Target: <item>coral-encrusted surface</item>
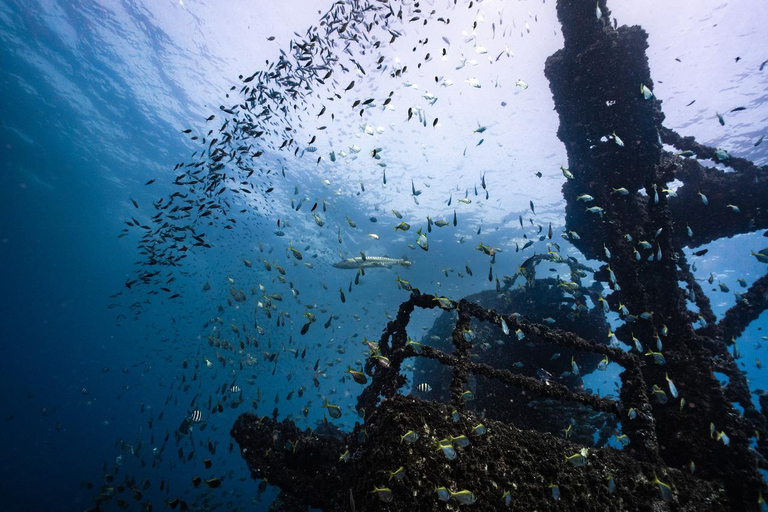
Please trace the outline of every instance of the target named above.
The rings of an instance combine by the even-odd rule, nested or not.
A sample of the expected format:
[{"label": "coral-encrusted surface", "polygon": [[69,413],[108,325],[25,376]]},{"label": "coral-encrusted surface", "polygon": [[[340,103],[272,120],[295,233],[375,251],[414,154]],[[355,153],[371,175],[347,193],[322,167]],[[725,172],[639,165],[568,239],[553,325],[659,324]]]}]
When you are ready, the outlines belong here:
[{"label": "coral-encrusted surface", "polygon": [[[368,440],[355,451],[346,463],[337,460],[345,445],[341,439],[297,431],[290,421],[280,424],[248,414],[241,415],[232,432],[254,477],[268,476],[270,482],[301,498],[309,505],[327,510],[352,510],[350,491],[356,510],[409,511],[444,511],[462,509],[455,499],[445,502],[439,500],[434,488],[444,486],[452,491],[469,490],[478,498],[470,510],[692,510],[727,510],[723,491],[714,484],[697,479],[686,471],[671,470],[639,462],[612,448],[589,450],[586,466],[575,467],[564,459],[578,452],[581,446],[548,434],[522,430],[500,422],[481,420],[471,413],[463,413],[455,423],[448,407],[436,402],[426,402],[410,397],[398,396],[384,401],[367,423]],[[449,460],[435,446],[435,441],[463,434],[470,438],[469,446],[459,450],[455,460]],[[673,501],[665,502],[653,481],[654,473],[673,488]],[[393,500],[386,504],[373,492],[374,486],[391,488]],[[410,429],[421,436],[413,445],[399,440]],[[283,448],[287,438],[300,439],[295,454]],[[403,480],[389,479],[390,472],[402,466],[406,472]],[[482,421],[488,432],[481,436],[473,435],[471,430]],[[511,505],[507,507],[501,497],[506,489],[512,493]],[[553,499],[550,484],[559,486],[560,500]],[[609,493],[608,476],[614,477],[615,492]]]}]

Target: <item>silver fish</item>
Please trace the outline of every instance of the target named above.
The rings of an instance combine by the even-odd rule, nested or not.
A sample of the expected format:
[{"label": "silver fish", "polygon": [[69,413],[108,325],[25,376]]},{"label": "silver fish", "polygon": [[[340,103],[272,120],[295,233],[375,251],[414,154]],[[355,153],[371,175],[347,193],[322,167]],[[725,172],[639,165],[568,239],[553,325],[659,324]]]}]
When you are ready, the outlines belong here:
[{"label": "silver fish", "polygon": [[341,269],[375,268],[391,268],[396,265],[399,265],[407,268],[411,266],[413,262],[403,259],[398,259],[379,256],[366,256],[365,258],[359,257],[349,258],[333,263],[333,267]]}]

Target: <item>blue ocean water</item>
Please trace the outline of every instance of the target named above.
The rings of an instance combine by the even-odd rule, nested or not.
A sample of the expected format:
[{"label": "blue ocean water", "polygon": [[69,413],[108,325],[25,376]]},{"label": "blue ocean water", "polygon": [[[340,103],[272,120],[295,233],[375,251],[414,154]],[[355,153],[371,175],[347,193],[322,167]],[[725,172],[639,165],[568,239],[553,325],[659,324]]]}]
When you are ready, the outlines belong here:
[{"label": "blue ocean water", "polygon": [[[265,3],[236,2],[223,6],[210,2],[61,2],[46,0],[0,4],[0,153],[2,300],[3,453],[0,482],[3,510],[84,510],[92,506],[107,473],[151,483],[136,503],[182,498],[198,506],[266,510],[275,491],[260,492],[228,435],[233,421],[257,400],[259,414],[293,415],[303,427],[322,420],[324,396],[345,409],[341,426],[352,427],[357,384],[342,379],[348,364],[357,368],[366,354],[362,338],[375,339],[408,294],[395,285],[397,275],[426,292],[457,298],[496,286],[487,280],[488,257],[473,248],[481,243],[502,249],[495,275],[511,275],[531,252],[515,252],[541,225],[561,232],[564,206],[560,190],[565,151],[556,137],[557,119],[543,70],[544,59],[563,44],[552,3],[483,2],[478,42],[463,41],[480,14],[452,11],[455,28],[433,26],[407,32],[407,42],[386,55],[390,67],[410,57],[412,45],[427,36],[462,49],[442,63],[435,54],[430,70],[393,80],[387,73],[367,76],[379,100],[395,90],[396,109],[362,121],[355,110],[337,111],[340,127],[301,158],[268,147],[259,167],[271,169],[276,191],[252,200],[237,197],[229,216],[238,222],[201,225],[213,247],[192,249],[181,267],[161,269],[163,281],[179,298],[142,284],[127,288],[144,258],[137,248],[140,235],[134,228],[118,239],[132,217],[146,225],[155,213],[152,203],[175,192],[173,168],[201,148],[180,130],[203,134],[225,121],[219,106],[237,103],[240,80],[274,60],[332,4],[306,1],[287,12]],[[766,6],[744,0],[613,7],[620,24],[642,24],[651,35],[650,63],[670,127],[763,165],[767,163],[766,144],[752,145],[765,132],[767,69],[761,71]],[[738,277],[753,283],[767,268],[748,254],[767,245],[760,232],[712,243],[708,255],[697,259],[697,278],[716,278],[706,290],[718,315],[734,304]],[[253,328],[255,302],[275,293],[272,302],[285,312],[286,327],[275,328],[277,316],[256,315],[265,332],[258,348],[234,357],[209,345],[207,336]],[[768,381],[756,360],[765,359],[766,313],[737,341],[752,389],[767,389]],[[412,269],[372,270],[349,292],[354,272],[331,268],[331,262],[360,253],[412,258]],[[449,221],[457,209],[459,226],[432,229],[429,252],[409,247],[428,216]],[[300,135],[304,149],[322,121],[316,116],[327,100],[315,97],[297,106],[309,113]],[[194,406],[206,413],[206,426],[176,443],[175,431]],[[431,125],[404,124],[407,108],[419,104]],[[190,482],[195,475],[223,479],[219,489],[194,488]],[[263,268],[262,259],[284,266],[289,287]],[[386,163],[387,185],[377,164],[362,159],[379,146]],[[324,198],[329,211],[315,210],[326,222],[321,228],[307,210]],[[247,303],[227,305],[232,285],[246,292]],[[223,413],[211,414],[202,404],[228,396]],[[233,409],[230,389],[234,382],[243,390],[243,404]],[[348,165],[330,165],[330,151],[346,151]],[[298,334],[308,311],[318,316],[305,337]],[[398,233],[392,209],[401,212],[411,231]],[[719,126],[715,113],[746,106]],[[614,386],[610,377],[586,383],[607,392]],[[300,262],[286,254],[289,243],[304,254]],[[471,77],[483,83],[482,96],[465,82]],[[435,318],[426,314],[414,329],[427,329]],[[288,392],[304,386],[307,395],[286,400]],[[466,265],[474,269],[475,278],[457,277]],[[308,197],[300,213],[288,205]],[[210,457],[215,468],[206,472],[201,459]],[[577,255],[567,242],[559,240],[564,252]],[[263,353],[278,354],[278,364],[270,363]],[[479,181],[487,176],[489,200]],[[717,282],[727,283],[730,293],[717,290]],[[475,50],[481,42],[493,59]],[[350,79],[338,79],[342,91]],[[322,325],[335,314],[329,330]],[[514,85],[523,78],[529,89]]]}]

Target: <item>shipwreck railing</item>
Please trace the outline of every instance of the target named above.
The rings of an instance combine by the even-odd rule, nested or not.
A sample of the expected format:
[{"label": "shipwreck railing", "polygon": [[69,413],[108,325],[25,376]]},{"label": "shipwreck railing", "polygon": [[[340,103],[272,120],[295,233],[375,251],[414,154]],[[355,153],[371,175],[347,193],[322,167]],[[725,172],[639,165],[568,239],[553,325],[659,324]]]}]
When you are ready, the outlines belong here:
[{"label": "shipwreck railing", "polygon": [[[463,410],[466,402],[463,397],[469,374],[481,375],[490,379],[555,400],[577,402],[602,412],[615,414],[626,421],[622,422],[623,431],[632,441],[630,452],[637,458],[654,461],[658,460],[658,448],[648,396],[641,370],[643,363],[638,357],[621,349],[595,343],[573,333],[526,321],[514,315],[503,315],[463,299],[458,302],[414,290],[407,301],[401,303],[396,318],[388,323],[379,341],[378,352],[389,360],[386,365],[379,364],[377,358],[368,358],[365,367],[366,372],[372,375],[372,381],[358,397],[357,410],[371,412],[377,405],[380,397],[391,398],[407,383],[400,371],[403,360],[410,357],[425,357],[454,368],[450,389],[452,406],[458,411]],[[509,330],[519,330],[527,336],[534,336],[566,348],[605,355],[625,369],[621,374],[622,387],[619,401],[584,392],[573,392],[563,385],[555,382],[545,383],[538,379],[470,360],[473,342],[466,340],[464,335],[472,318],[501,326],[504,321]],[[408,337],[406,330],[412,314],[416,307],[424,309],[440,308],[444,310],[454,310],[459,314],[452,333],[454,351],[450,354],[425,344],[418,349],[407,343]],[[627,416],[629,409],[634,409],[638,415],[630,421]],[[514,335],[510,334],[509,339],[514,340]]]}]

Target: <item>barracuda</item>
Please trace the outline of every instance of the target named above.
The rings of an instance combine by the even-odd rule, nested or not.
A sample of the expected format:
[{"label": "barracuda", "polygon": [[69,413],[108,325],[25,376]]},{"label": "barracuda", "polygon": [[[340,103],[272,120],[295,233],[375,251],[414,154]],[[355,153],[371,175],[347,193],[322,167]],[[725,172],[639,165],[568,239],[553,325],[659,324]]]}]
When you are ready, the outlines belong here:
[{"label": "barracuda", "polygon": [[364,259],[361,257],[348,258],[335,263],[333,263],[333,267],[343,269],[374,268],[391,268],[395,265],[399,265],[407,268],[411,266],[413,263],[405,259],[399,259],[377,256],[368,256]]}]

